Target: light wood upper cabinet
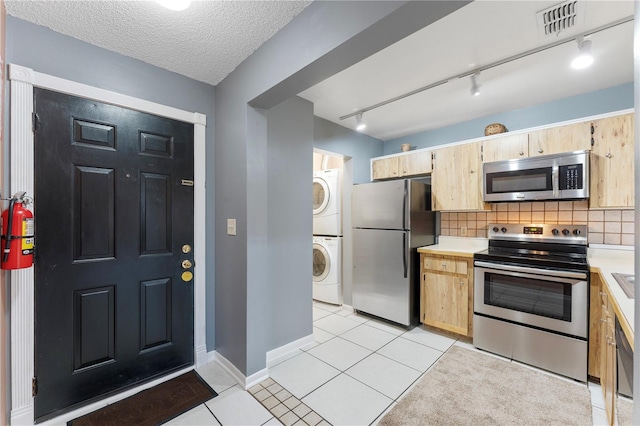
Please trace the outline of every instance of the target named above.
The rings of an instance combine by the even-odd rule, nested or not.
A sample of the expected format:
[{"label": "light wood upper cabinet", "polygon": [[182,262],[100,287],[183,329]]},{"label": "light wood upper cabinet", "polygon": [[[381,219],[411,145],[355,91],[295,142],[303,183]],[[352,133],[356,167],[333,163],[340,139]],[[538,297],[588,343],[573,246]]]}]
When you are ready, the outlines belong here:
[{"label": "light wood upper cabinet", "polygon": [[418,151],[416,152],[398,156],[377,159],[372,161],[372,180],[393,179],[403,177],[417,176],[430,174],[432,170],[432,151]]},{"label": "light wood upper cabinet", "polygon": [[482,202],[482,165],[481,156],[482,142],[478,141],[449,147],[436,150],[434,159],[432,177],[432,199],[433,211],[486,210],[490,208],[487,204]]},{"label": "light wood upper cabinet", "polygon": [[634,117],[632,113],[593,121],[593,143],[590,161],[591,167],[590,207],[634,207]]},{"label": "light wood upper cabinet", "polygon": [[528,157],[529,155],[529,136],[526,132],[521,134],[511,135],[494,138],[482,141],[483,158],[483,162],[487,162],[507,160]]},{"label": "light wood upper cabinet", "polygon": [[412,176],[428,174],[432,171],[432,151],[421,151],[398,157],[399,161],[399,172],[400,176]]},{"label": "light wood upper cabinet", "polygon": [[529,156],[536,156],[591,149],[591,135],[589,122],[583,122],[574,124],[566,125],[535,131],[529,133]]},{"label": "light wood upper cabinet", "polygon": [[421,254],[423,262],[421,293],[421,319],[424,324],[466,336],[472,336],[472,315],[473,307],[472,294],[473,270],[470,259],[447,256]]},{"label": "light wood upper cabinet", "polygon": [[372,161],[372,180],[385,179],[390,179],[399,177],[398,168],[399,162],[398,157],[391,157],[387,158],[384,158]]}]

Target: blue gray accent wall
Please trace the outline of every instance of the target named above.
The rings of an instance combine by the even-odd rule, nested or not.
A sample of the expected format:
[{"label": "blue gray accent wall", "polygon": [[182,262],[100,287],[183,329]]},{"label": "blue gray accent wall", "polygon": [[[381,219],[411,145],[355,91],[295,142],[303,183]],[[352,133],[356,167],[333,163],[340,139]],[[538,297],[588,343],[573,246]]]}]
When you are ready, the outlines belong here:
[{"label": "blue gray accent wall", "polygon": [[[216,350],[247,377],[259,372],[266,367],[266,352],[306,336],[311,329],[312,317],[295,317],[284,312],[275,315],[269,306],[275,300],[286,302],[287,307],[310,304],[309,289],[297,291],[296,286],[307,286],[311,261],[312,233],[310,208],[309,178],[312,174],[312,155],[313,133],[309,134],[307,157],[302,167],[293,166],[302,151],[285,149],[267,135],[301,133],[303,128],[275,130],[271,126],[293,126],[288,119],[280,124],[267,118],[278,111],[268,111],[315,84],[348,67],[465,5],[468,1],[428,2],[381,1],[368,2],[364,8],[362,2],[314,2],[258,49],[216,87],[216,152],[210,163],[215,161],[216,232],[207,228],[207,238],[216,240]],[[290,168],[289,179],[303,182],[306,217],[295,223],[296,230],[293,234],[280,229],[266,230],[274,214],[288,218],[290,203],[282,205],[271,204],[265,196],[281,178],[281,171],[274,169],[285,165]],[[309,256],[302,262],[305,278],[301,283],[292,275],[281,275],[275,283],[267,277],[271,264],[280,265],[287,257],[291,265],[303,256]],[[237,236],[226,236],[226,218],[235,218],[237,222]],[[273,242],[289,239],[281,254],[264,245]],[[304,244],[308,247],[301,254],[294,252]],[[275,154],[282,156],[276,161],[268,161]],[[256,325],[266,321],[264,326]]]},{"label": "blue gray accent wall", "polygon": [[[122,55],[104,49],[11,16],[7,16],[6,29],[6,63],[12,63],[31,68],[35,71],[78,82],[104,89],[189,111],[198,112],[207,115],[206,141],[207,145],[207,161],[206,178],[209,183],[207,187],[207,234],[214,233],[214,159],[215,87]],[[207,350],[215,350],[215,316],[214,281],[215,271],[213,238],[207,238],[207,285],[206,289],[207,329]],[[5,128],[5,140],[8,140],[8,124]],[[7,105],[6,109],[5,122],[9,123]],[[6,162],[10,156],[5,155]]]},{"label": "blue gray accent wall", "polygon": [[624,84],[580,95],[574,96],[481,118],[457,124],[385,141],[383,149],[385,155],[396,153],[400,152],[400,144],[408,143],[417,148],[425,148],[484,136],[484,129],[487,124],[498,122],[504,124],[509,131],[513,131],[615,111],[633,108],[634,102],[633,82]]},{"label": "blue gray accent wall", "polygon": [[383,141],[339,125],[325,119],[318,117],[314,117],[314,147],[335,153],[347,156],[353,158],[353,183],[356,184],[370,182],[370,158],[383,155]]}]

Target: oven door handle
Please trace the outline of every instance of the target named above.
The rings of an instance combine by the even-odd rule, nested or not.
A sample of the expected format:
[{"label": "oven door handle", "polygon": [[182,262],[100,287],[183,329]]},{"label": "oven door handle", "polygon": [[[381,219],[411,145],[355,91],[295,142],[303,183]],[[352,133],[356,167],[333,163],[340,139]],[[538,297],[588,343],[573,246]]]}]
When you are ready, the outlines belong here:
[{"label": "oven door handle", "polygon": [[567,271],[550,270],[510,265],[504,265],[493,263],[480,261],[476,261],[473,265],[482,267],[513,272],[531,273],[540,275],[567,278],[587,279],[587,273]]}]

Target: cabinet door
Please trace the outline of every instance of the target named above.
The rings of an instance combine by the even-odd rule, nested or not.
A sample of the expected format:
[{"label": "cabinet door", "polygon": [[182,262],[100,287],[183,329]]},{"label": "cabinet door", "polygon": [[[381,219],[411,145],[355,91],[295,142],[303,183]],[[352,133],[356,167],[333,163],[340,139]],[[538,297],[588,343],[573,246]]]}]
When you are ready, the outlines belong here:
[{"label": "cabinet door", "polygon": [[396,178],[399,176],[398,169],[399,162],[398,157],[389,157],[391,158],[386,158],[372,161],[372,180],[389,179]]},{"label": "cabinet door", "polygon": [[634,118],[633,113],[597,120],[592,123],[594,143],[592,149],[590,162],[591,170],[590,207],[634,207]]},{"label": "cabinet door", "polygon": [[423,297],[424,303],[424,323],[445,330],[464,335],[468,334],[469,291],[468,278],[434,273],[423,273],[424,293]]},{"label": "cabinet door", "polygon": [[399,170],[400,176],[409,176],[430,174],[432,170],[432,151],[421,151],[398,157],[399,161]]},{"label": "cabinet door", "polygon": [[588,365],[589,365],[588,374],[593,377],[598,378],[602,378],[600,368],[602,353],[601,346],[602,342],[601,325],[601,319],[603,318],[601,297],[600,292],[602,291],[600,275],[592,272],[590,282],[590,313]]},{"label": "cabinet door", "polygon": [[589,122],[585,122],[575,124],[560,126],[532,132],[529,133],[529,156],[535,156],[589,149],[591,148],[591,135]]},{"label": "cabinet door", "polygon": [[523,134],[512,135],[495,138],[482,141],[483,158],[483,162],[487,162],[507,160],[528,157],[529,147],[529,135],[525,133]]},{"label": "cabinet door", "polygon": [[482,202],[482,177],[481,156],[482,142],[474,142],[440,149],[435,151],[435,155],[432,176],[432,200],[433,210],[439,211],[476,210],[484,210],[489,209],[488,204]]}]

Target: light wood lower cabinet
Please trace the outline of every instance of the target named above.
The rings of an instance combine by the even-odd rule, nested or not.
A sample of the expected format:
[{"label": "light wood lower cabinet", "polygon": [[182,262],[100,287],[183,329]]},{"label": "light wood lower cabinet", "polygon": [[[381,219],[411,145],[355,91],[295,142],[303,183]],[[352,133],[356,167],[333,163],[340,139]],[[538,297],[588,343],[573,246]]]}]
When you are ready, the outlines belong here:
[{"label": "light wood lower cabinet", "polygon": [[421,253],[422,276],[420,304],[421,320],[424,324],[465,336],[472,336],[473,290],[473,274],[472,259],[460,257],[432,255]]},{"label": "light wood lower cabinet", "polygon": [[605,406],[609,425],[613,426],[615,421],[617,381],[616,366],[617,368],[615,330],[615,313],[612,304],[609,299],[609,295],[603,285],[603,291],[600,292],[601,298],[601,309],[602,313],[601,322],[601,342],[600,377]]},{"label": "light wood lower cabinet", "polygon": [[590,273],[590,302],[589,333],[588,375],[597,378],[601,377],[600,369],[601,359],[601,330],[602,308],[602,297],[600,293],[603,291],[600,275],[596,273]]}]

